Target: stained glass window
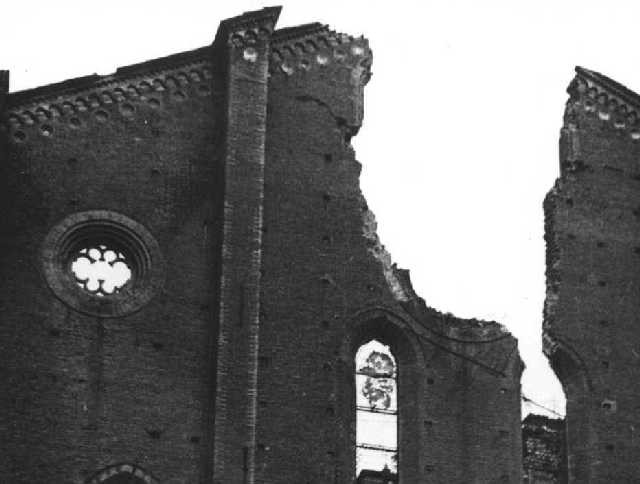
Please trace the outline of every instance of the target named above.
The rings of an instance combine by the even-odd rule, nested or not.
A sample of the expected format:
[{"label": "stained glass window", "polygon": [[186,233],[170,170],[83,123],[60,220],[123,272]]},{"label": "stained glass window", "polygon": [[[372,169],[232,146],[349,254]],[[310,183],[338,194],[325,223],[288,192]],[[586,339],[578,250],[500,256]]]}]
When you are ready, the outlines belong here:
[{"label": "stained glass window", "polygon": [[356,355],[356,476],[363,470],[374,471],[390,471],[393,475],[397,475],[398,449],[397,426],[398,422],[397,383],[397,365],[389,347],[376,340],[372,340],[360,347]]}]

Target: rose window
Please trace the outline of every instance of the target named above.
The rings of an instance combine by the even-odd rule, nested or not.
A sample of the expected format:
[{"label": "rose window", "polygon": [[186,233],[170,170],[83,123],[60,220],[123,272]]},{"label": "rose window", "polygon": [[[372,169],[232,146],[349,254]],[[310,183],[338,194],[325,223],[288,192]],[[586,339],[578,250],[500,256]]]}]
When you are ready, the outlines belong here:
[{"label": "rose window", "polygon": [[126,257],[123,253],[116,249],[103,245],[94,245],[80,249],[72,259],[71,270],[78,285],[86,291],[94,295],[102,297],[117,293],[131,280],[132,272]]}]

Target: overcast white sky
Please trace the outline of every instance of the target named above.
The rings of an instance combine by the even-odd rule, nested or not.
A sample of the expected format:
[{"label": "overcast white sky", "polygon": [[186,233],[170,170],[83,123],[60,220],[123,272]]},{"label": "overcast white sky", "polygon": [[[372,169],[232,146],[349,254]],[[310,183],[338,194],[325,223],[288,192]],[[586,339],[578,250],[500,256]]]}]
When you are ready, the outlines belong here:
[{"label": "overcast white sky", "polygon": [[[426,1],[324,0],[320,1],[284,1],[279,27],[320,20],[345,33],[366,35],[374,51],[373,77],[367,88],[364,126],[353,142],[363,167],[361,186],[379,222],[379,234],[399,266],[410,269],[415,289],[431,306],[460,316],[498,320],[517,336],[527,369],[523,377],[523,393],[560,412],[565,408],[562,392],[542,353],[540,340],[544,287],[543,197],[558,175],[558,138],[566,95],[575,64],[597,70],[632,88],[640,88],[638,25],[640,2],[549,1]],[[0,68],[10,69],[12,92],[95,72],[106,75],[121,66],[210,44],[221,19],[273,4],[254,1],[56,1],[25,0],[2,3],[0,37]]]}]

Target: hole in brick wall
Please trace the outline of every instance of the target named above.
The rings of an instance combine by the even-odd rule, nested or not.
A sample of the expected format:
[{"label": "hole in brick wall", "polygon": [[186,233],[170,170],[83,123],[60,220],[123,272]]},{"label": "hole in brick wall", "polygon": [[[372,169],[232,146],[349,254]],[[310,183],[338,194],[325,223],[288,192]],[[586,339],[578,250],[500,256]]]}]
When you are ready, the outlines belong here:
[{"label": "hole in brick wall", "polygon": [[329,321],[325,320],[323,320],[321,321],[321,325],[324,329],[328,329],[330,325]]},{"label": "hole in brick wall", "polygon": [[632,210],[632,214],[636,217],[640,217],[640,207],[636,207],[636,208]]},{"label": "hole in brick wall", "polygon": [[606,282],[602,280],[599,280],[597,284],[601,287],[605,287],[606,286]]},{"label": "hole in brick wall", "polygon": [[328,274],[324,274],[321,278],[321,280],[322,284],[326,286],[331,284],[333,281],[330,275]]},{"label": "hole in brick wall", "polygon": [[163,350],[164,346],[162,343],[157,342],[153,342],[152,345],[153,348],[157,351]]},{"label": "hole in brick wall", "polygon": [[333,407],[327,407],[325,411],[328,416],[333,416],[335,415],[335,411]]},{"label": "hole in brick wall", "polygon": [[335,452],[331,450],[329,450],[328,452],[327,450],[327,455],[331,457],[334,457],[335,456]]},{"label": "hole in brick wall", "polygon": [[333,158],[331,154],[324,154],[324,161],[327,163],[331,163],[333,160]]},{"label": "hole in brick wall", "polygon": [[155,439],[159,439],[161,436],[162,432],[158,429],[145,429],[145,431],[150,438]]},{"label": "hole in brick wall", "polygon": [[325,362],[323,365],[323,370],[327,372],[333,371],[332,370],[332,366],[329,362]]},{"label": "hole in brick wall", "polygon": [[640,255],[640,247],[635,247],[633,250],[633,251],[636,255]]},{"label": "hole in brick wall", "polygon": [[602,248],[606,246],[606,244],[604,242],[600,241],[598,242],[596,243],[598,244],[596,244],[598,248]]},{"label": "hole in brick wall", "polygon": [[73,157],[67,160],[67,164],[71,167],[73,167],[77,166],[78,162],[78,159]]},{"label": "hole in brick wall", "polygon": [[257,444],[257,449],[262,452],[263,452],[268,449],[267,448],[264,444],[260,443]]},{"label": "hole in brick wall", "polygon": [[75,207],[79,206],[80,203],[78,199],[72,199],[68,201],[68,203],[71,207]]},{"label": "hole in brick wall", "polygon": [[15,140],[21,142],[25,140],[26,139],[26,135],[24,132],[20,131],[16,131],[13,136]]},{"label": "hole in brick wall", "polygon": [[606,444],[605,447],[606,450],[609,451],[613,451],[615,448],[616,447],[612,444]]},{"label": "hole in brick wall", "polygon": [[571,240],[575,240],[576,238],[575,234],[569,233],[567,234],[567,238]]},{"label": "hole in brick wall", "polygon": [[428,473],[430,473],[434,471],[435,470],[435,466],[432,464],[426,464],[424,467],[424,471]]},{"label": "hole in brick wall", "polygon": [[55,328],[51,328],[49,331],[49,334],[52,336],[56,337],[60,336],[61,333],[59,329]]},{"label": "hole in brick wall", "polygon": [[609,361],[603,360],[601,363],[603,368],[607,369],[611,366],[610,365]]},{"label": "hole in brick wall", "polygon": [[151,175],[153,178],[157,178],[161,174],[160,170],[156,168],[152,168],[151,171]]},{"label": "hole in brick wall", "polygon": [[324,193],[323,196],[324,209],[327,210],[328,208],[328,206],[331,200],[331,195],[327,194],[329,193]]},{"label": "hole in brick wall", "polygon": [[573,205],[573,202],[572,198],[567,198],[565,201],[566,205],[570,207],[574,206]]},{"label": "hole in brick wall", "polygon": [[199,443],[200,441],[200,437],[198,436],[191,436],[189,440],[190,440],[191,443]]},{"label": "hole in brick wall", "polygon": [[613,412],[615,412],[617,408],[617,404],[615,400],[606,399],[601,402],[601,408],[606,411]]},{"label": "hole in brick wall", "polygon": [[269,367],[271,362],[269,357],[264,356],[260,356],[258,359],[259,365],[263,367],[263,368],[267,368]]},{"label": "hole in brick wall", "polygon": [[432,378],[427,378],[426,382],[428,382],[426,383],[430,385],[434,384],[434,379]]},{"label": "hole in brick wall", "polygon": [[322,237],[322,241],[326,244],[330,244],[331,242],[331,237],[329,235],[325,235]]},{"label": "hole in brick wall", "polygon": [[431,429],[433,426],[433,421],[431,420],[426,420],[423,422],[425,429]]},{"label": "hole in brick wall", "polygon": [[73,128],[77,128],[81,126],[81,122],[79,118],[75,117],[71,117],[69,120],[69,123]]},{"label": "hole in brick wall", "polygon": [[268,404],[266,401],[262,400],[258,402],[258,404],[261,408],[265,408],[269,405]]},{"label": "hole in brick wall", "polygon": [[609,325],[609,322],[605,320],[601,320],[600,319],[599,324],[604,327]]}]

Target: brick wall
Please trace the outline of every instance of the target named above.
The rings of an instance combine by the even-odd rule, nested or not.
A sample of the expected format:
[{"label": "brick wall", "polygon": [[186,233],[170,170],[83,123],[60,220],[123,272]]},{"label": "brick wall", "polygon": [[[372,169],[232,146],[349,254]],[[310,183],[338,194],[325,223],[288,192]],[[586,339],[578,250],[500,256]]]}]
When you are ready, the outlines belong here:
[{"label": "brick wall", "polygon": [[640,243],[638,227],[640,200],[638,158],[640,151],[637,117],[638,96],[602,75],[579,68],[570,88],[560,143],[560,177],[545,200],[547,255],[547,296],[545,308],[544,346],[551,363],[562,382],[567,398],[567,415],[569,483],[633,482],[640,473],[638,440],[635,436],[635,421],[638,410],[638,350],[640,334],[637,329],[640,285]]},{"label": "brick wall", "polygon": [[[399,482],[518,482],[521,472],[519,377],[522,370],[515,339],[497,323],[461,319],[429,309],[412,290],[407,272],[396,268],[376,235],[376,224],[358,185],[360,168],[350,143],[363,121],[363,89],[370,76],[371,53],[366,40],[336,33],[316,23],[272,32],[279,9],[265,9],[222,22],[213,46],[118,70],[112,77],[91,76],[8,96],[2,124],[7,147],[0,170],[2,218],[0,245],[0,407],[7,409],[0,420],[0,480],[15,482],[103,482],[119,472],[156,482],[352,483],[355,478],[355,350],[373,337],[391,346],[399,365]],[[42,268],[43,240],[70,215],[104,209],[141,223],[156,241],[164,262],[163,282],[151,301],[136,312],[96,316],[76,308],[52,289]]]},{"label": "brick wall", "polygon": [[[4,409],[0,421],[0,482],[80,482],[101,468],[117,462],[134,462],[168,482],[195,482],[208,429],[202,426],[207,400],[208,367],[213,316],[210,287],[214,270],[212,200],[213,168],[217,154],[212,133],[216,130],[211,92],[214,86],[210,67],[185,55],[129,69],[96,83],[93,79],[8,96],[8,149],[0,168],[2,227],[0,242],[0,342],[0,407]],[[41,247],[49,230],[70,214],[99,208],[123,214],[144,225],[155,237],[164,255],[166,270],[163,288],[141,311],[121,318],[99,318],[76,312],[53,295],[41,271]]]}]

